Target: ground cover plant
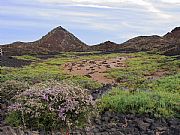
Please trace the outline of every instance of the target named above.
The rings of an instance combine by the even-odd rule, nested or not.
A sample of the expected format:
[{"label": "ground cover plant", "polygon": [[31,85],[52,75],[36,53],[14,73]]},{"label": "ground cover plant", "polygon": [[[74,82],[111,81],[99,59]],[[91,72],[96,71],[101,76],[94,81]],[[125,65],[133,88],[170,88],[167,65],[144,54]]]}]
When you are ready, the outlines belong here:
[{"label": "ground cover plant", "polygon": [[111,109],[114,111],[122,113],[128,113],[143,114],[147,113],[152,115],[155,117],[179,117],[179,113],[180,109],[179,107],[180,101],[180,94],[179,96],[180,88],[180,75],[179,77],[180,69],[180,62],[172,57],[151,54],[141,53],[138,53],[130,55],[134,57],[126,61],[127,68],[121,69],[112,69],[108,71],[108,76],[116,79],[119,83],[117,87],[102,98],[100,108],[104,110],[107,109]]},{"label": "ground cover plant", "polygon": [[28,55],[24,55],[20,56],[13,56],[18,59],[25,60],[36,61],[40,60],[40,59],[34,56]]},{"label": "ground cover plant", "polygon": [[165,56],[152,54],[141,53],[137,53],[135,54],[131,54],[131,56],[135,56],[133,58],[129,59],[126,61],[127,67],[122,69],[110,69],[108,72],[107,76],[110,77],[115,78],[118,83],[119,81],[120,86],[125,87],[132,90],[133,91],[139,89],[141,89],[148,90],[149,88],[148,84],[159,78],[166,76],[178,74],[180,72],[179,67],[180,63],[179,60],[175,60],[174,58]]},{"label": "ground cover plant", "polygon": [[31,128],[40,129],[44,128],[47,130],[51,130],[68,129],[77,126],[83,126],[88,119],[90,114],[92,113],[95,108],[95,103],[92,99],[92,96],[88,94],[87,90],[79,88],[71,83],[59,82],[50,82],[52,83],[46,82],[48,83],[42,83],[34,86],[18,95],[14,97],[15,101],[9,108],[9,114],[6,121],[12,125],[17,126],[22,126],[27,128]]},{"label": "ground cover plant", "polygon": [[[76,115],[73,109],[68,112],[66,117],[68,121],[63,121],[64,115],[60,118],[57,104],[53,101],[55,95],[58,98],[54,100],[59,104],[65,103],[67,99],[75,97],[78,102],[79,107],[82,108],[82,114],[87,113],[87,111],[91,112],[93,108],[92,104],[88,105],[86,101],[81,104],[81,100],[90,96],[85,89],[89,89],[89,92],[102,88],[105,84],[100,83],[85,75],[75,75],[64,73],[63,65],[67,63],[76,62],[84,60],[101,60],[119,57],[126,57],[125,63],[124,67],[115,69],[111,68],[105,72],[107,78],[110,78],[115,80],[114,88],[98,100],[98,107],[100,112],[108,110],[120,113],[148,114],[154,117],[175,117],[179,118],[180,104],[180,61],[174,57],[160,55],[156,54],[140,53],[126,53],[99,54],[95,52],[81,53],[69,52],[67,53],[61,53],[56,55],[52,58],[44,59],[38,59],[34,56],[19,56],[20,59],[33,60],[33,64],[19,68],[1,67],[0,82],[0,96],[11,101],[12,105],[9,110],[9,114],[6,120],[9,123],[15,126],[21,126],[41,128],[44,127],[48,130],[52,130],[50,126],[57,127],[67,127],[71,124],[75,126],[79,125],[74,121],[78,120],[81,126],[87,121],[78,115],[76,120],[71,118]],[[56,86],[52,86],[49,82],[56,82]],[[65,90],[66,94],[62,96],[62,90]],[[52,111],[48,109],[51,104],[55,106],[51,106]],[[68,81],[68,83],[62,83],[62,81]],[[24,113],[22,118],[22,107]],[[29,121],[32,121],[31,125],[28,124]],[[68,98],[67,93],[71,96]],[[42,111],[42,115],[38,114]],[[77,97],[80,93],[80,98]],[[32,110],[32,107],[37,108]],[[52,91],[52,96],[51,93],[47,92]],[[15,111],[11,110],[15,108]],[[31,113],[33,117],[30,117]]]},{"label": "ground cover plant", "polygon": [[179,115],[180,107],[179,105],[180,101],[180,95],[177,93],[172,93],[170,94],[167,92],[158,91],[154,92],[142,92],[130,93],[129,91],[125,91],[117,88],[114,88],[113,90],[104,96],[103,97],[101,101],[99,106],[101,111],[107,110],[108,109],[112,111],[118,112],[126,114],[126,113],[141,114],[148,114],[154,117],[180,117]]},{"label": "ground cover plant", "polygon": [[156,81],[151,82],[153,83],[148,84],[150,88],[156,91],[163,91],[173,93],[179,93],[180,95],[180,73],[173,75],[164,77],[156,80]]},{"label": "ground cover plant", "polygon": [[69,80],[82,87],[83,88],[91,90],[95,90],[102,87],[103,85],[85,76],[72,76],[72,77],[65,79],[68,80]]},{"label": "ground cover plant", "polygon": [[15,80],[8,80],[4,82],[2,84],[1,82],[0,93],[0,98],[4,100],[9,101],[16,95],[19,94],[28,88],[29,88],[29,85],[28,84],[24,82],[20,82]]}]

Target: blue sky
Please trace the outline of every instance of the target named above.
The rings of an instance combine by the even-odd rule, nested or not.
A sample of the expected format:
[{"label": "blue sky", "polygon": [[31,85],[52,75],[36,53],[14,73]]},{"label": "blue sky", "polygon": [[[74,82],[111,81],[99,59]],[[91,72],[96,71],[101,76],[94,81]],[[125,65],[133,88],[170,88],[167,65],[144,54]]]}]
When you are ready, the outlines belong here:
[{"label": "blue sky", "polygon": [[141,35],[155,35],[153,34],[163,35],[175,27],[180,25],[180,0],[0,0],[0,44],[4,44],[9,43],[16,41],[33,41],[38,39],[57,26],[61,26],[68,30],[77,36],[79,39],[88,44],[95,44],[109,40],[119,43],[121,43],[133,37]]}]

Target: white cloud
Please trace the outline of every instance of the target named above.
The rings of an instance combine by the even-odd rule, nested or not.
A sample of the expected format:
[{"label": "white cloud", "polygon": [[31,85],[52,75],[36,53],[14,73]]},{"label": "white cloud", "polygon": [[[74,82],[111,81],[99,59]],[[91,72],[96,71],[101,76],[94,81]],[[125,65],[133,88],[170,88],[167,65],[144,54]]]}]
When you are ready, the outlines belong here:
[{"label": "white cloud", "polygon": [[[20,28],[25,29],[26,27],[36,31],[37,28],[41,28],[45,31],[48,31],[52,28],[61,25],[66,28],[73,32],[74,29],[80,33],[87,39],[91,42],[95,42],[100,40],[106,37],[105,39],[112,40],[120,42],[120,38],[121,39],[125,40],[138,35],[142,35],[161,34],[180,24],[180,14],[177,2],[179,2],[180,0],[127,0],[25,0],[17,0],[9,3],[3,2],[6,4],[1,3],[0,8],[0,33],[3,33],[1,28],[5,29],[12,28]],[[95,34],[91,35],[90,34],[93,30]],[[83,32],[89,36],[85,37]],[[4,34],[0,37],[2,39],[4,38]],[[91,39],[92,35],[94,40]]]},{"label": "white cloud", "polygon": [[[151,13],[152,13],[164,19],[170,19],[171,17],[170,15],[162,11],[155,6],[156,3],[149,0],[68,0],[64,1],[56,0],[37,0],[43,3],[60,4],[69,4],[83,7],[87,7],[102,8],[110,8],[117,9],[123,6],[136,5],[137,5]],[[172,0],[171,3],[174,3],[178,1],[179,0]],[[164,2],[168,2],[168,0],[161,0]]]},{"label": "white cloud", "polygon": [[98,8],[111,9],[115,9],[115,7],[105,6],[100,5],[86,4],[87,5],[81,4],[75,4],[70,6],[84,7]]},{"label": "white cloud", "polygon": [[180,0],[161,0],[162,2],[171,3],[180,4]]}]

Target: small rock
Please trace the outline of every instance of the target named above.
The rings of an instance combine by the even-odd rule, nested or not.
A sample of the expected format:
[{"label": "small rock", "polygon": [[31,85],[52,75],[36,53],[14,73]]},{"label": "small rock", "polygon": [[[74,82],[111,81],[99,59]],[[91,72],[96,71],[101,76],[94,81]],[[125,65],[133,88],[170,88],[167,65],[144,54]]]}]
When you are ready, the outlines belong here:
[{"label": "small rock", "polygon": [[89,78],[92,78],[92,76],[88,74],[84,75]]},{"label": "small rock", "polygon": [[7,127],[3,127],[2,130],[2,134],[7,135],[16,135],[16,133],[14,129],[9,126],[5,126]]},{"label": "small rock", "polygon": [[102,117],[102,119],[103,121],[108,122],[109,121],[109,117]]},{"label": "small rock", "polygon": [[114,132],[118,129],[115,128],[111,128],[111,131]]},{"label": "small rock", "polygon": [[149,128],[150,124],[148,123],[146,123],[140,120],[138,120],[137,123],[138,128],[142,131],[145,131]]},{"label": "small rock", "polygon": [[150,123],[154,123],[154,120],[149,118],[145,118],[144,121],[145,122]]},{"label": "small rock", "polygon": [[155,128],[159,131],[166,131],[167,129],[167,127],[157,127]]}]

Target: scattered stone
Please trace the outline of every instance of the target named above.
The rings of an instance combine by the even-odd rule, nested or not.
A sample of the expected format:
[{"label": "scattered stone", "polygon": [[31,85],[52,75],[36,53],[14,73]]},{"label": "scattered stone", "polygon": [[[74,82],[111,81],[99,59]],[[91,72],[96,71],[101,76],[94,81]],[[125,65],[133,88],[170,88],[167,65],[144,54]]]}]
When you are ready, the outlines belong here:
[{"label": "scattered stone", "polygon": [[8,126],[6,126],[1,129],[2,131],[2,135],[17,135],[15,131],[12,127]]},{"label": "scattered stone", "polygon": [[150,123],[154,123],[154,120],[149,118],[145,118],[144,121],[145,122]]},{"label": "scattered stone", "polygon": [[106,68],[111,68],[111,66],[109,65],[105,65]]},{"label": "scattered stone", "polygon": [[90,72],[87,74],[91,75],[89,74],[94,74],[96,72]]},{"label": "scattered stone", "polygon": [[149,127],[151,125],[148,123],[146,123],[141,120],[137,120],[137,124],[138,128],[142,131],[146,131]]},{"label": "scattered stone", "polygon": [[93,60],[90,60],[89,63],[91,64],[95,64],[97,63]]},{"label": "scattered stone", "polygon": [[84,75],[89,78],[91,78],[93,77],[89,74]]},{"label": "scattered stone", "polygon": [[82,69],[78,67],[77,70],[81,70]]},{"label": "scattered stone", "polygon": [[156,129],[159,131],[166,131],[167,129],[167,127],[157,127]]}]

